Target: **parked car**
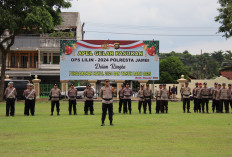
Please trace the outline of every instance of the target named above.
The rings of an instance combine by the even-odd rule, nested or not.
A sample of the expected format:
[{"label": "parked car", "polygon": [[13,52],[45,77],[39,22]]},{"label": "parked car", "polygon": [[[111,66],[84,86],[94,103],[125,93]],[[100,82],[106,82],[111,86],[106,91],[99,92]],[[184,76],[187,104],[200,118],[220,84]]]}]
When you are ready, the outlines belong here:
[{"label": "parked car", "polygon": [[[86,86],[78,86],[73,88],[77,89],[78,93],[77,91],[77,95],[76,98],[79,99],[83,99],[84,98],[83,93],[86,88]],[[66,98],[64,97],[68,98],[68,92],[67,90],[65,94],[65,92],[61,92],[61,98]],[[93,98],[96,99],[97,97],[97,95],[94,88],[92,86],[93,91],[94,89],[94,93],[95,93]]]}]

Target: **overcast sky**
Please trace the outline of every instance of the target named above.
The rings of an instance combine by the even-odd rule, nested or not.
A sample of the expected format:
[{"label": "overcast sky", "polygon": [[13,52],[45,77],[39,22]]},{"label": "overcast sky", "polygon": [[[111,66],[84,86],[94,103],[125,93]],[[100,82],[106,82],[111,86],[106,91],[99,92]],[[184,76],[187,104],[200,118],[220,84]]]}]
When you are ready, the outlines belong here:
[{"label": "overcast sky", "polygon": [[[72,7],[62,11],[73,12],[80,12],[80,17],[82,22],[85,22],[84,30],[86,31],[85,40],[142,40],[160,40],[160,52],[172,52],[170,51],[182,52],[186,50],[193,54],[200,54],[201,49],[205,52],[211,52],[221,50],[232,50],[232,38],[227,40],[223,37],[219,36],[168,36],[171,35],[223,35],[221,34],[216,34],[220,25],[213,20],[218,14],[217,8],[219,7],[217,0],[77,0],[71,0]],[[126,34],[117,34],[107,33],[105,32],[124,33]]]}]

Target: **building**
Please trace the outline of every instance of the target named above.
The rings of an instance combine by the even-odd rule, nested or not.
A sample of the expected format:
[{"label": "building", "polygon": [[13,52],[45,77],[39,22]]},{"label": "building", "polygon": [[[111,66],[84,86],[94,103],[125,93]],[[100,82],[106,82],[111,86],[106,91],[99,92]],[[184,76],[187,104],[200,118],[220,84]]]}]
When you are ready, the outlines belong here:
[{"label": "building", "polygon": [[6,75],[9,75],[11,79],[23,80],[22,79],[32,80],[36,74],[42,80],[41,84],[47,84],[56,82],[60,82],[60,39],[77,40],[82,40],[83,31],[81,26],[80,15],[78,12],[62,12],[61,15],[63,21],[61,25],[55,27],[54,32],[49,34],[39,34],[31,35],[24,34],[16,36],[14,45],[11,47],[11,51],[8,54],[6,63],[7,67],[6,71]]}]

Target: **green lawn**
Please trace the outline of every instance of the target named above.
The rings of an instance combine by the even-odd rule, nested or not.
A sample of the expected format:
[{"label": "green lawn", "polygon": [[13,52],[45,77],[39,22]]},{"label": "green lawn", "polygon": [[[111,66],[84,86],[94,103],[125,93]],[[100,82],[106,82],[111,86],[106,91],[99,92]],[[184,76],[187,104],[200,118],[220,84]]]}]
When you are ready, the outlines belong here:
[{"label": "green lawn", "polygon": [[[68,102],[61,102],[61,116],[50,116],[50,102],[41,102],[36,104],[36,112],[34,117],[23,117],[23,110],[24,104],[19,101],[16,105],[16,117],[5,117],[5,104],[0,102],[0,157],[9,156],[9,157],[18,156],[47,156],[51,157],[64,156],[98,156],[96,157],[113,156],[117,157],[136,156],[140,157],[149,156],[168,156],[187,157],[191,156],[195,157],[204,156],[216,157],[220,156],[232,156],[232,114],[204,114],[196,113],[186,114],[182,113],[182,106],[179,102],[169,103],[169,114],[143,114],[138,114],[137,105],[137,101],[132,104],[132,115],[128,115],[118,114],[118,104],[114,102],[114,126],[109,126],[109,120],[106,118],[106,126],[101,128],[101,103],[95,103],[95,116],[88,115],[88,116],[83,115],[83,103],[78,103],[78,116],[68,116]],[[155,103],[153,103],[153,113],[155,112]],[[194,106],[191,101],[191,108]]]}]

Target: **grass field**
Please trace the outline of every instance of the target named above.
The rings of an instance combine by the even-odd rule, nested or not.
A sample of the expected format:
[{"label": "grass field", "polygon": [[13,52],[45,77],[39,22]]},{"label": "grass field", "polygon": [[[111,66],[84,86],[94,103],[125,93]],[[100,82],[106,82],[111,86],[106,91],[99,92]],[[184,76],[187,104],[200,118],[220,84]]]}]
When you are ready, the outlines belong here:
[{"label": "grass field", "polygon": [[[83,103],[78,103],[77,108],[78,112],[78,116],[68,116],[68,103],[63,101],[61,104],[61,116],[50,116],[50,102],[38,102],[36,105],[36,112],[34,117],[23,117],[23,102],[16,103],[16,110],[15,117],[5,117],[5,104],[0,102],[0,156],[3,157],[7,156],[11,157],[16,156],[50,156],[91,156],[97,157],[112,156],[119,157],[136,156],[141,157],[152,156],[159,156],[194,157],[209,156],[211,157],[232,156],[232,114],[206,114],[196,113],[186,114],[182,113],[182,106],[180,102],[169,103],[169,114],[143,114],[138,114],[137,106],[137,102],[133,102],[132,107],[132,115],[128,115],[118,114],[118,104],[114,102],[114,126],[109,126],[109,120],[106,118],[106,126],[101,128],[101,103],[95,103],[95,116],[88,115],[88,116],[83,115]],[[155,103],[153,103],[153,113],[155,112]],[[193,105],[191,102],[191,109]]]}]

